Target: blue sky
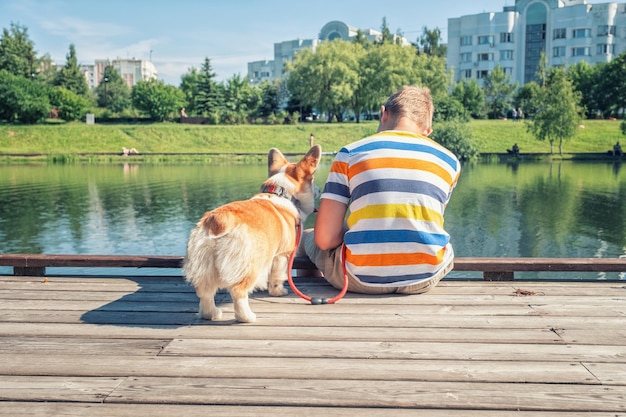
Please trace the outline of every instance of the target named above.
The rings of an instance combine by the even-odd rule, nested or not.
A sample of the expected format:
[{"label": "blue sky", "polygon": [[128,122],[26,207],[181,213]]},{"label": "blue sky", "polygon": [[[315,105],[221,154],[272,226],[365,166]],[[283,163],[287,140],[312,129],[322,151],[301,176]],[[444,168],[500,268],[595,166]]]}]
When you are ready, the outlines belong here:
[{"label": "blue sky", "polygon": [[354,27],[379,29],[384,16],[392,32],[401,30],[408,39],[414,42],[424,27],[441,29],[446,40],[447,18],[490,11],[502,11],[502,6],[514,4],[514,0],[483,0],[476,2],[465,0],[375,0],[315,0],[311,1],[291,0],[86,0],[0,0],[0,26],[7,30],[13,22],[26,27],[39,55],[48,53],[56,63],[63,64],[71,43],[75,45],[79,63],[92,64],[95,59],[134,58],[152,60],[162,80],[169,84],[180,85],[180,76],[193,67],[199,68],[206,57],[209,57],[219,80],[226,80],[235,74],[246,75],[248,62],[267,59],[273,60],[273,43],[289,40],[316,38],[322,27],[331,20],[340,20]]}]

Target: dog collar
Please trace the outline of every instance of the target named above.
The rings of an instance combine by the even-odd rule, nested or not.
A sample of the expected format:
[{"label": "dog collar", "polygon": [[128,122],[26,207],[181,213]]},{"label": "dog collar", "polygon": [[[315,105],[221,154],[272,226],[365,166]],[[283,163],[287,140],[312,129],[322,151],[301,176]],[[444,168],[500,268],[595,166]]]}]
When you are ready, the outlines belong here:
[{"label": "dog collar", "polygon": [[263,193],[267,193],[277,195],[277,196],[285,198],[293,202],[295,202],[295,200],[291,194],[286,190],[286,188],[276,184],[269,184],[271,185],[266,185],[261,188],[261,192]]}]

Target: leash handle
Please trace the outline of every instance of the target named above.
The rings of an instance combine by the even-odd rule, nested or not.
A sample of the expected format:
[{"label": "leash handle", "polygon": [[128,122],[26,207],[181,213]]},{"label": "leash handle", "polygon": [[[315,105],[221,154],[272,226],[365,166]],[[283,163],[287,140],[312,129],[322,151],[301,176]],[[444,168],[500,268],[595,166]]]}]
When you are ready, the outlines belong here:
[{"label": "leash handle", "polygon": [[330,299],[315,297],[311,297],[301,292],[296,286],[293,280],[292,271],[294,258],[300,243],[302,228],[301,222],[298,222],[296,229],[296,242],[295,247],[289,258],[288,273],[288,281],[291,288],[297,295],[314,305],[329,304],[333,304],[340,299],[346,294],[348,287],[348,279],[345,262],[346,248],[345,244],[342,244],[342,249],[341,253],[342,259],[342,265],[344,276],[344,285],[340,293],[336,296]]}]

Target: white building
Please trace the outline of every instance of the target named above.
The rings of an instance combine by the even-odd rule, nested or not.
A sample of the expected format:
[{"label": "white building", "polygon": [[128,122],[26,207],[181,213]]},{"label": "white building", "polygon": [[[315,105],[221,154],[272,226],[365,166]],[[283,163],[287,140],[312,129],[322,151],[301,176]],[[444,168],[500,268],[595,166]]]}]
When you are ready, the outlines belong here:
[{"label": "white building", "polygon": [[[314,50],[320,42],[340,39],[348,41],[352,41],[357,35],[359,29],[348,25],[339,21],[331,21],[322,28],[317,39],[312,39],[284,41],[274,44],[274,60],[255,61],[248,63],[248,79],[251,84],[258,84],[264,81],[270,82],[278,78],[283,78],[284,74],[284,64],[293,60],[297,52],[303,49],[309,49]],[[374,42],[379,41],[382,37],[382,33],[373,29],[360,29],[366,39]],[[399,38],[400,44],[407,45],[411,44],[406,38]],[[394,39],[398,39],[398,35],[394,35]]]},{"label": "white building", "polygon": [[119,58],[112,60],[96,60],[95,63],[92,78],[98,86],[103,80],[105,68],[111,66],[116,69],[128,87],[131,88],[138,82],[142,80],[146,81],[152,79],[157,79],[158,75],[156,68],[152,62],[147,60],[139,60],[134,58],[130,59],[124,59]]},{"label": "white building", "polygon": [[501,12],[488,12],[448,19],[447,66],[454,71],[455,81],[472,78],[482,79],[499,64],[511,78],[512,82],[517,82],[521,85],[535,79],[541,54],[545,50],[548,67],[561,66],[566,67],[584,60],[592,64],[607,62],[626,50],[626,3],[587,4],[587,0],[516,0],[514,6],[505,6]]}]

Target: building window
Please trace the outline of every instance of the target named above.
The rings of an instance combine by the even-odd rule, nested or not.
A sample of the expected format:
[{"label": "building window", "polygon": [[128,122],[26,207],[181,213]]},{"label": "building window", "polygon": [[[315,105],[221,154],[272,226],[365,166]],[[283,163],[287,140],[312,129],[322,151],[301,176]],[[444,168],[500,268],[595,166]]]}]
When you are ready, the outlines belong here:
[{"label": "building window", "polygon": [[591,29],[587,28],[584,28],[580,29],[573,29],[572,36],[574,38],[586,38],[591,37]]},{"label": "building window", "polygon": [[561,46],[557,47],[554,47],[553,50],[553,57],[563,57],[566,55],[566,51],[565,46]]},{"label": "building window", "polygon": [[489,45],[493,46],[494,44],[494,37],[490,35],[485,35],[487,36],[478,36],[478,45]]},{"label": "building window", "polygon": [[513,43],[513,33],[509,32],[504,32],[500,33],[500,43]]},{"label": "building window", "polygon": [[493,53],[478,53],[477,56],[478,61],[493,61]]},{"label": "building window", "polygon": [[572,56],[576,57],[579,56],[589,56],[590,54],[590,48],[588,47],[575,47],[573,48],[572,49]]},{"label": "building window", "polygon": [[487,77],[489,73],[488,70],[478,70],[476,74],[477,74],[477,79],[483,79]]},{"label": "building window", "polygon": [[504,74],[508,76],[512,76],[513,74],[513,68],[511,67],[503,67]]},{"label": "building window", "polygon": [[614,25],[599,25],[598,28],[597,32],[598,36],[607,36],[612,35],[610,36],[615,36],[616,32],[616,26]]},{"label": "building window", "polygon": [[613,44],[598,44],[597,46],[597,50],[596,54],[599,55],[613,55],[615,50],[615,45]]},{"label": "building window", "polygon": [[468,79],[471,78],[472,74],[472,70],[471,69],[461,70],[461,77],[464,78]]},{"label": "building window", "polygon": [[566,37],[566,28],[558,28],[553,30],[553,39],[565,39]]},{"label": "building window", "polygon": [[500,61],[508,61],[513,60],[513,50],[501,50],[500,53]]},{"label": "building window", "polygon": [[467,46],[472,45],[472,36],[461,36],[460,41],[461,46]]},{"label": "building window", "polygon": [[472,53],[461,53],[461,62],[472,62]]}]

